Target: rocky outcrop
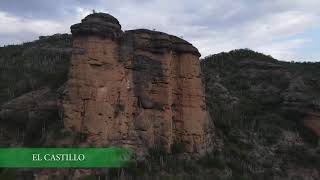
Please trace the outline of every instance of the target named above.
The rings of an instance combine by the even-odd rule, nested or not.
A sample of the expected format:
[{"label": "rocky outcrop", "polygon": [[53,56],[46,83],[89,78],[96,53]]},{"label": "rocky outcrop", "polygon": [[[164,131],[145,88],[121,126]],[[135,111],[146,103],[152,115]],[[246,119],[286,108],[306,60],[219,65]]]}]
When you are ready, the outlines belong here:
[{"label": "rocky outcrop", "polygon": [[183,143],[186,152],[193,153],[201,151],[204,147],[207,121],[207,116],[201,80],[201,74],[199,64],[199,51],[185,40],[160,32],[141,29],[123,32],[117,19],[108,14],[94,13],[83,19],[81,23],[71,26],[71,31],[74,38],[73,43],[74,50],[72,55],[71,66],[64,99],[63,98],[64,120],[67,129],[86,135],[81,143],[85,146],[124,146],[134,148],[138,154],[145,152],[150,148],[162,146],[170,153],[173,143]]},{"label": "rocky outcrop", "polygon": [[18,146],[22,145],[27,146],[39,146],[44,141],[45,135],[45,131],[49,125],[56,122],[58,118],[58,103],[57,105],[58,96],[57,92],[46,87],[38,90],[32,91],[16,98],[2,105],[0,113],[0,118],[1,130],[0,138],[4,138],[6,140],[1,140],[1,146],[5,147],[12,146]]},{"label": "rocky outcrop", "polygon": [[[186,150],[190,150],[192,139],[184,125],[191,122],[196,123],[182,110],[188,110],[192,113],[200,110],[191,106],[199,103],[195,96],[196,73],[192,74],[190,69],[198,68],[187,64],[194,61],[184,57],[197,58],[197,50],[187,42],[163,33],[146,30],[122,31],[110,15],[94,14],[100,17],[94,21],[104,24],[97,29],[95,24],[88,18],[86,31],[81,24],[73,26],[77,29],[73,36],[75,43],[71,68],[69,64],[71,49],[71,35],[58,35],[43,37],[36,41],[12,46],[0,47],[0,60],[2,67],[0,95],[0,147],[12,147],[29,146],[44,147],[129,146],[141,151],[163,144],[170,151],[169,142],[173,144],[180,141],[186,144]],[[180,161],[181,154],[175,154],[159,158],[159,151],[151,151],[151,157],[144,162],[135,163],[134,171],[138,169],[148,179],[165,174],[166,178],[182,174],[188,178],[201,174],[200,180],[206,177],[229,179],[319,179],[320,156],[319,151],[320,123],[320,63],[292,63],[278,61],[268,56],[248,50],[235,50],[228,53],[221,53],[201,60],[203,79],[205,84],[207,109],[211,114],[215,123],[214,151],[207,154],[195,162],[189,161]],[[54,179],[73,176],[74,180],[91,173],[103,179],[107,173],[114,179],[113,172],[105,169],[98,169],[52,170],[35,170],[31,173],[39,179]],[[64,122],[69,130],[64,129],[58,111],[61,102],[64,107]],[[69,67],[71,71],[66,88],[62,85],[66,80]],[[57,103],[58,92],[62,93],[64,98]],[[1,171],[0,179],[9,179],[2,174],[6,171]],[[104,23],[103,17],[109,18],[111,22]],[[196,102],[187,103],[188,98]],[[107,27],[111,24],[116,24],[113,28]],[[195,143],[194,147],[202,147]],[[94,28],[100,33],[95,34]],[[73,128],[75,133],[70,132]]]}]

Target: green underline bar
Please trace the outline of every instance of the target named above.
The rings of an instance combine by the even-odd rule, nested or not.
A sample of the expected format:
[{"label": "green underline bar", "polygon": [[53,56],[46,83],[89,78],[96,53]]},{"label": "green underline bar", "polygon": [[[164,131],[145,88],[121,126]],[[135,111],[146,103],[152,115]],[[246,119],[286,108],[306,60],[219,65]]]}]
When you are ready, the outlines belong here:
[{"label": "green underline bar", "polygon": [[132,154],[130,150],[125,148],[0,148],[0,167],[13,168],[113,168],[126,167],[130,159]]}]

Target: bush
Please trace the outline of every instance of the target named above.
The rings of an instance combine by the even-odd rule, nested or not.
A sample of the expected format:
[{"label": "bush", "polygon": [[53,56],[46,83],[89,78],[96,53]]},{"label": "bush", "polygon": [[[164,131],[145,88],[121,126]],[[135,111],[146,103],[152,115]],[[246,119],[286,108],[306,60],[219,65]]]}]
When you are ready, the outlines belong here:
[{"label": "bush", "polygon": [[180,142],[176,142],[171,145],[171,150],[172,154],[179,154],[185,152],[185,144]]},{"label": "bush", "polygon": [[13,169],[2,169],[0,173],[0,179],[7,180],[13,180],[17,179],[17,175],[15,170]]},{"label": "bush", "polygon": [[149,154],[152,160],[153,159],[159,160],[160,157],[164,157],[168,155],[167,154],[165,147],[162,145],[160,145],[149,149]]},{"label": "bush", "polygon": [[126,169],[129,174],[136,177],[137,176],[141,176],[145,174],[148,169],[148,168],[145,162],[143,161],[130,161],[127,168]]},{"label": "bush", "polygon": [[212,154],[208,153],[207,153],[198,160],[198,163],[204,167],[209,168],[216,168],[221,170],[225,168],[226,167],[226,163],[225,162],[221,156],[216,156]]}]

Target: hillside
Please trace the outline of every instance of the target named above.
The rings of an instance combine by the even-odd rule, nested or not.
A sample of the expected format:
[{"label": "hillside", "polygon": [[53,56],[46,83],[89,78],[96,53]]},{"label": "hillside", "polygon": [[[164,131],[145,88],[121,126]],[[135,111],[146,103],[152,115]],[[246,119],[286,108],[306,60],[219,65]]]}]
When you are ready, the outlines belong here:
[{"label": "hillside", "polygon": [[21,45],[11,45],[3,47],[0,47],[0,68],[1,72],[0,79],[1,82],[0,87],[0,104],[29,91],[37,89],[40,87],[49,85],[52,86],[57,86],[61,85],[61,82],[66,80],[71,50],[71,36],[67,34],[57,34],[52,36],[42,36],[37,40],[32,42],[24,43]]},{"label": "hillside", "polygon": [[[57,90],[67,79],[69,64],[71,53],[71,36],[67,34],[57,34],[52,36],[42,36],[37,40],[19,45],[11,45],[0,48],[0,67],[1,71],[0,80],[0,101],[1,109],[0,114],[1,122],[0,120],[1,130],[0,143],[1,147],[37,144],[43,141],[43,127],[49,125],[57,124],[58,114],[56,105],[57,97]],[[43,117],[47,120],[42,122]]]},{"label": "hillside", "polygon": [[[215,125],[214,150],[206,154],[193,164],[180,163],[167,164],[162,170],[172,174],[202,174],[202,177],[212,177],[226,179],[320,179],[320,152],[319,147],[320,125],[320,63],[296,63],[282,62],[265,55],[246,49],[242,49],[206,57],[201,60],[202,76],[205,87],[207,108]],[[1,74],[0,95],[1,111],[6,110],[10,107],[20,105],[27,102],[32,105],[36,101],[46,104],[57,99],[58,90],[66,80],[68,72],[71,52],[71,37],[67,35],[54,35],[56,36],[43,37],[33,42],[10,46],[0,48],[0,62]],[[27,135],[31,133],[30,137],[25,140],[32,139],[34,132],[43,130],[43,124],[33,119],[27,121],[17,128],[7,123],[1,115],[1,126],[7,129],[8,134],[2,135],[0,145],[5,146],[21,143],[21,132],[28,128],[28,124],[32,124],[31,130],[26,130]],[[159,171],[158,163],[154,168],[150,168],[152,163],[135,165],[132,171],[135,175],[152,171]],[[161,151],[151,151],[154,155],[154,161],[163,161]],[[47,145],[53,142],[47,135],[46,140],[38,141]],[[56,128],[52,128],[55,138],[62,135]],[[58,114],[54,111],[50,118],[58,120]],[[46,124],[47,129],[55,125],[51,124]],[[48,93],[52,98],[46,99]]]},{"label": "hillside", "polygon": [[236,173],[249,177],[253,175],[262,178],[271,179],[275,177],[291,178],[295,177],[319,179],[320,155],[317,149],[319,137],[320,113],[319,103],[320,87],[320,63],[296,63],[282,62],[265,55],[246,49],[241,49],[225,53],[221,53],[204,58],[201,63],[206,92],[207,105],[217,128],[217,134],[220,139],[220,148],[214,158]]}]

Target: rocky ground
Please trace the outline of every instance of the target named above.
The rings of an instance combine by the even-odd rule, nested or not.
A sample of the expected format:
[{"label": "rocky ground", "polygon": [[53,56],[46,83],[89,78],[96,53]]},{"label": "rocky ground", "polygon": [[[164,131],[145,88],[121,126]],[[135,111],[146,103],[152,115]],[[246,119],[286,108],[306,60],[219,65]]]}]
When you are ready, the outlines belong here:
[{"label": "rocky ground", "polygon": [[[316,180],[320,178],[320,153],[319,146],[320,124],[320,63],[293,63],[277,61],[271,57],[245,49],[212,55],[201,60],[203,82],[206,92],[206,103],[212,120],[215,125],[214,150],[195,159],[183,157],[183,147],[178,144],[173,147],[173,154],[169,155],[162,149],[149,149],[150,158],[145,161],[131,163],[128,169],[122,170],[97,171],[97,174],[108,172],[110,177],[148,179],[154,174],[177,179],[294,179]],[[0,48],[0,64],[1,74],[0,78],[1,130],[0,147],[17,146],[58,146],[55,140],[60,138],[66,141],[71,138],[80,138],[78,134],[71,135],[64,132],[58,108],[59,97],[64,90],[63,84],[66,80],[69,66],[71,39],[69,35],[56,35],[42,38],[33,42]],[[0,179],[15,179],[19,174],[29,178],[30,174],[18,171],[2,169]],[[85,178],[96,178],[94,174]]]}]

